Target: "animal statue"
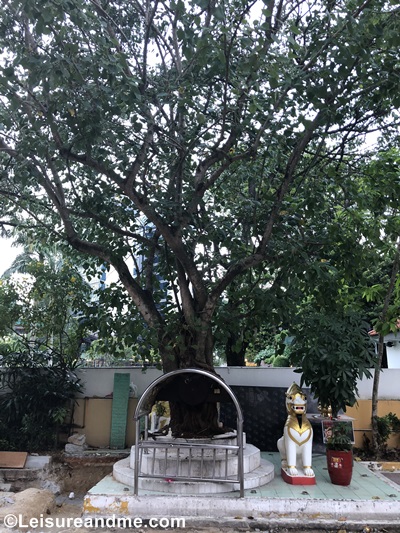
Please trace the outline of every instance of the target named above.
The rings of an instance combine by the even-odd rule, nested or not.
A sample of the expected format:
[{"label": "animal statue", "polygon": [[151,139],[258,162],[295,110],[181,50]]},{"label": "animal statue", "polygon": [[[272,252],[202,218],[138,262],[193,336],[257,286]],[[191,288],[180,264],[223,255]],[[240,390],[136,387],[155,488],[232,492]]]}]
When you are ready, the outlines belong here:
[{"label": "animal statue", "polygon": [[[297,476],[302,475],[310,477],[314,476],[314,472],[312,468],[312,450],[313,430],[309,421],[306,416],[307,401],[307,397],[295,382],[286,390],[286,407],[288,415],[284,428],[283,436],[278,440],[277,444],[281,457],[281,465],[283,470],[290,476]],[[301,465],[303,472],[299,473],[298,469]]]}]

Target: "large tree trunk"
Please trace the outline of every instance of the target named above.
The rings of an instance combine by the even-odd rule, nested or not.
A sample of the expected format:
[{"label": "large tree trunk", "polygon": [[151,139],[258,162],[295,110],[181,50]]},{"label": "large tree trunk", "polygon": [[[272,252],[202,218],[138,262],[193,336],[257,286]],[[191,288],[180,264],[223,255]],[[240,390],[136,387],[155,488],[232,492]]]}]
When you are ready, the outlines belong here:
[{"label": "large tree trunk", "polygon": [[244,342],[240,334],[240,348],[239,350],[236,349],[237,345],[237,341],[239,340],[239,335],[232,332],[227,340],[225,347],[226,358],[227,366],[245,366],[245,358],[246,350],[248,346],[249,342]]},{"label": "large tree trunk", "polygon": [[[170,411],[171,417],[170,426],[173,437],[192,438],[211,437],[225,432],[227,428],[221,427],[219,423],[218,407],[215,399],[211,399],[213,387],[210,380],[200,375],[188,373],[187,377],[180,376],[174,383],[173,389],[169,388],[164,393],[170,404]],[[215,372],[213,364],[213,340],[211,327],[203,323],[203,327],[195,329],[182,325],[178,334],[161,345],[161,352],[164,372],[170,372],[177,369],[194,368]]]},{"label": "large tree trunk", "polygon": [[182,401],[177,402],[170,402],[170,409],[171,417],[170,426],[173,437],[180,438],[192,438],[211,437],[223,433],[227,430],[219,425],[217,404],[209,402],[201,402],[197,405],[190,405]]}]

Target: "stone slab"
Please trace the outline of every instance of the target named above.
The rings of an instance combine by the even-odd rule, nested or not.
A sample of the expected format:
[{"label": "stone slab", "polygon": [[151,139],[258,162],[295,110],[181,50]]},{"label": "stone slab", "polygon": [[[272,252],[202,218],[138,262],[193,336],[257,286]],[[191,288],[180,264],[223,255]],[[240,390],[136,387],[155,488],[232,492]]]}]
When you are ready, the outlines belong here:
[{"label": "stone slab", "polygon": [[52,457],[50,456],[28,455],[27,462],[26,460],[25,468],[30,469],[42,469],[46,468],[50,465],[52,461]]},{"label": "stone slab", "polygon": [[28,455],[24,468],[8,468],[0,469],[1,476],[4,482],[13,482],[17,481],[24,482],[28,482],[36,480],[44,470],[48,468],[52,460],[51,456],[40,456]]},{"label": "stone slab", "polygon": [[76,455],[80,456],[88,447],[86,444],[80,445],[75,444],[71,443],[66,443],[65,446],[64,450],[66,454],[71,455]]},{"label": "stone slab", "polygon": [[0,508],[0,524],[2,524],[4,517],[11,514],[17,517],[21,514],[21,518],[25,524],[33,517],[37,518],[41,515],[45,516],[50,513],[54,509],[55,505],[54,495],[50,491],[34,488],[29,488],[17,493],[12,498],[12,503]]}]

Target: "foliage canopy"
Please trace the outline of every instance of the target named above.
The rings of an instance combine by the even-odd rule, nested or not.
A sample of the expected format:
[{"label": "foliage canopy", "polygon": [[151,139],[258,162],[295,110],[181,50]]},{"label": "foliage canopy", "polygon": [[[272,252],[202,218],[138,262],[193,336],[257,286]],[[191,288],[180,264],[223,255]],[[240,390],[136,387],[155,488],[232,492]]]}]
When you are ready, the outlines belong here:
[{"label": "foliage canopy", "polygon": [[[331,268],[330,263],[321,263],[338,221],[337,213],[345,213],[357,191],[351,190],[349,176],[358,159],[359,145],[368,131],[394,128],[399,98],[399,7],[382,0],[281,0],[228,0],[222,3],[205,0],[144,2],[133,0],[6,0],[1,7],[0,139],[2,227],[19,227],[45,242],[64,242],[89,257],[85,269],[94,276],[102,264],[115,270],[126,294],[115,283],[103,294],[115,308],[108,325],[129,309],[126,333],[136,338],[139,327],[144,344],[151,341],[161,352],[165,370],[189,366],[212,367],[213,328],[224,323],[220,303],[230,300],[240,317],[276,308],[283,287],[290,287],[294,277]],[[327,196],[331,210],[322,212],[318,203]],[[272,288],[270,301],[265,304],[260,290]],[[237,302],[251,302],[246,309]],[[348,170],[337,173],[341,164]]]}]

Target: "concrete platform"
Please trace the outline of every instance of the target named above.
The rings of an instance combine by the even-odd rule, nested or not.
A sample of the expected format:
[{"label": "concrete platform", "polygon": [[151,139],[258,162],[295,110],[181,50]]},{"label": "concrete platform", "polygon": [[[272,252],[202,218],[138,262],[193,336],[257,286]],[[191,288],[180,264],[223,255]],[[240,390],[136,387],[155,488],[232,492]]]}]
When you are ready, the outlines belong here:
[{"label": "concrete platform", "polygon": [[275,470],[275,478],[267,484],[256,489],[246,489],[244,498],[239,498],[237,493],[186,496],[173,494],[164,494],[142,490],[134,497],[132,487],[116,481],[110,476],[106,477],[86,494],[84,501],[84,516],[105,516],[117,513],[126,516],[141,517],[145,520],[154,517],[185,517],[187,527],[206,525],[231,525],[255,528],[279,524],[282,527],[337,527],[341,529],[364,526],[399,530],[400,504],[400,487],[383,476],[370,471],[366,465],[355,462],[352,481],[348,487],[336,486],[331,483],[328,474],[325,455],[313,456],[313,466],[316,477],[316,486],[290,485],[284,482],[280,475],[280,458],[278,453],[264,453],[261,458],[273,462]]},{"label": "concrete platform", "polygon": [[[188,493],[193,494],[210,494],[226,493],[232,490],[239,491],[239,485],[237,482],[228,484],[224,483],[200,482],[173,481],[167,477],[164,479],[148,479],[143,478],[139,480],[140,489],[148,492],[153,491],[174,494],[179,494],[184,495]],[[252,489],[269,483],[274,478],[274,466],[270,461],[261,460],[261,463],[254,469],[244,474],[244,485],[245,489]],[[133,471],[129,465],[129,457],[115,464],[113,470],[113,480],[131,488],[133,487]]]},{"label": "concrete platform", "polygon": [[[219,451],[214,456],[213,450],[197,450],[199,455],[189,455],[188,448],[172,449],[155,449],[155,453],[143,454],[142,461],[142,473],[163,472],[163,477],[159,479],[145,478],[139,478],[139,488],[143,490],[186,495],[191,494],[208,494],[225,493],[240,490],[239,482],[234,482],[237,478],[237,469],[238,459],[236,455],[229,453],[225,456],[225,450]],[[274,476],[274,465],[269,461],[261,458],[261,450],[250,444],[246,444],[243,454],[244,488],[249,489],[257,488],[270,482]],[[130,487],[134,487],[134,463],[135,447],[133,446],[129,457],[115,463],[113,467],[113,479]],[[197,481],[185,481],[173,479],[177,471],[177,454],[179,454],[179,476],[184,477],[198,477]],[[213,482],[204,481],[199,478],[214,478],[214,473],[217,478],[233,479],[231,483]]]}]

